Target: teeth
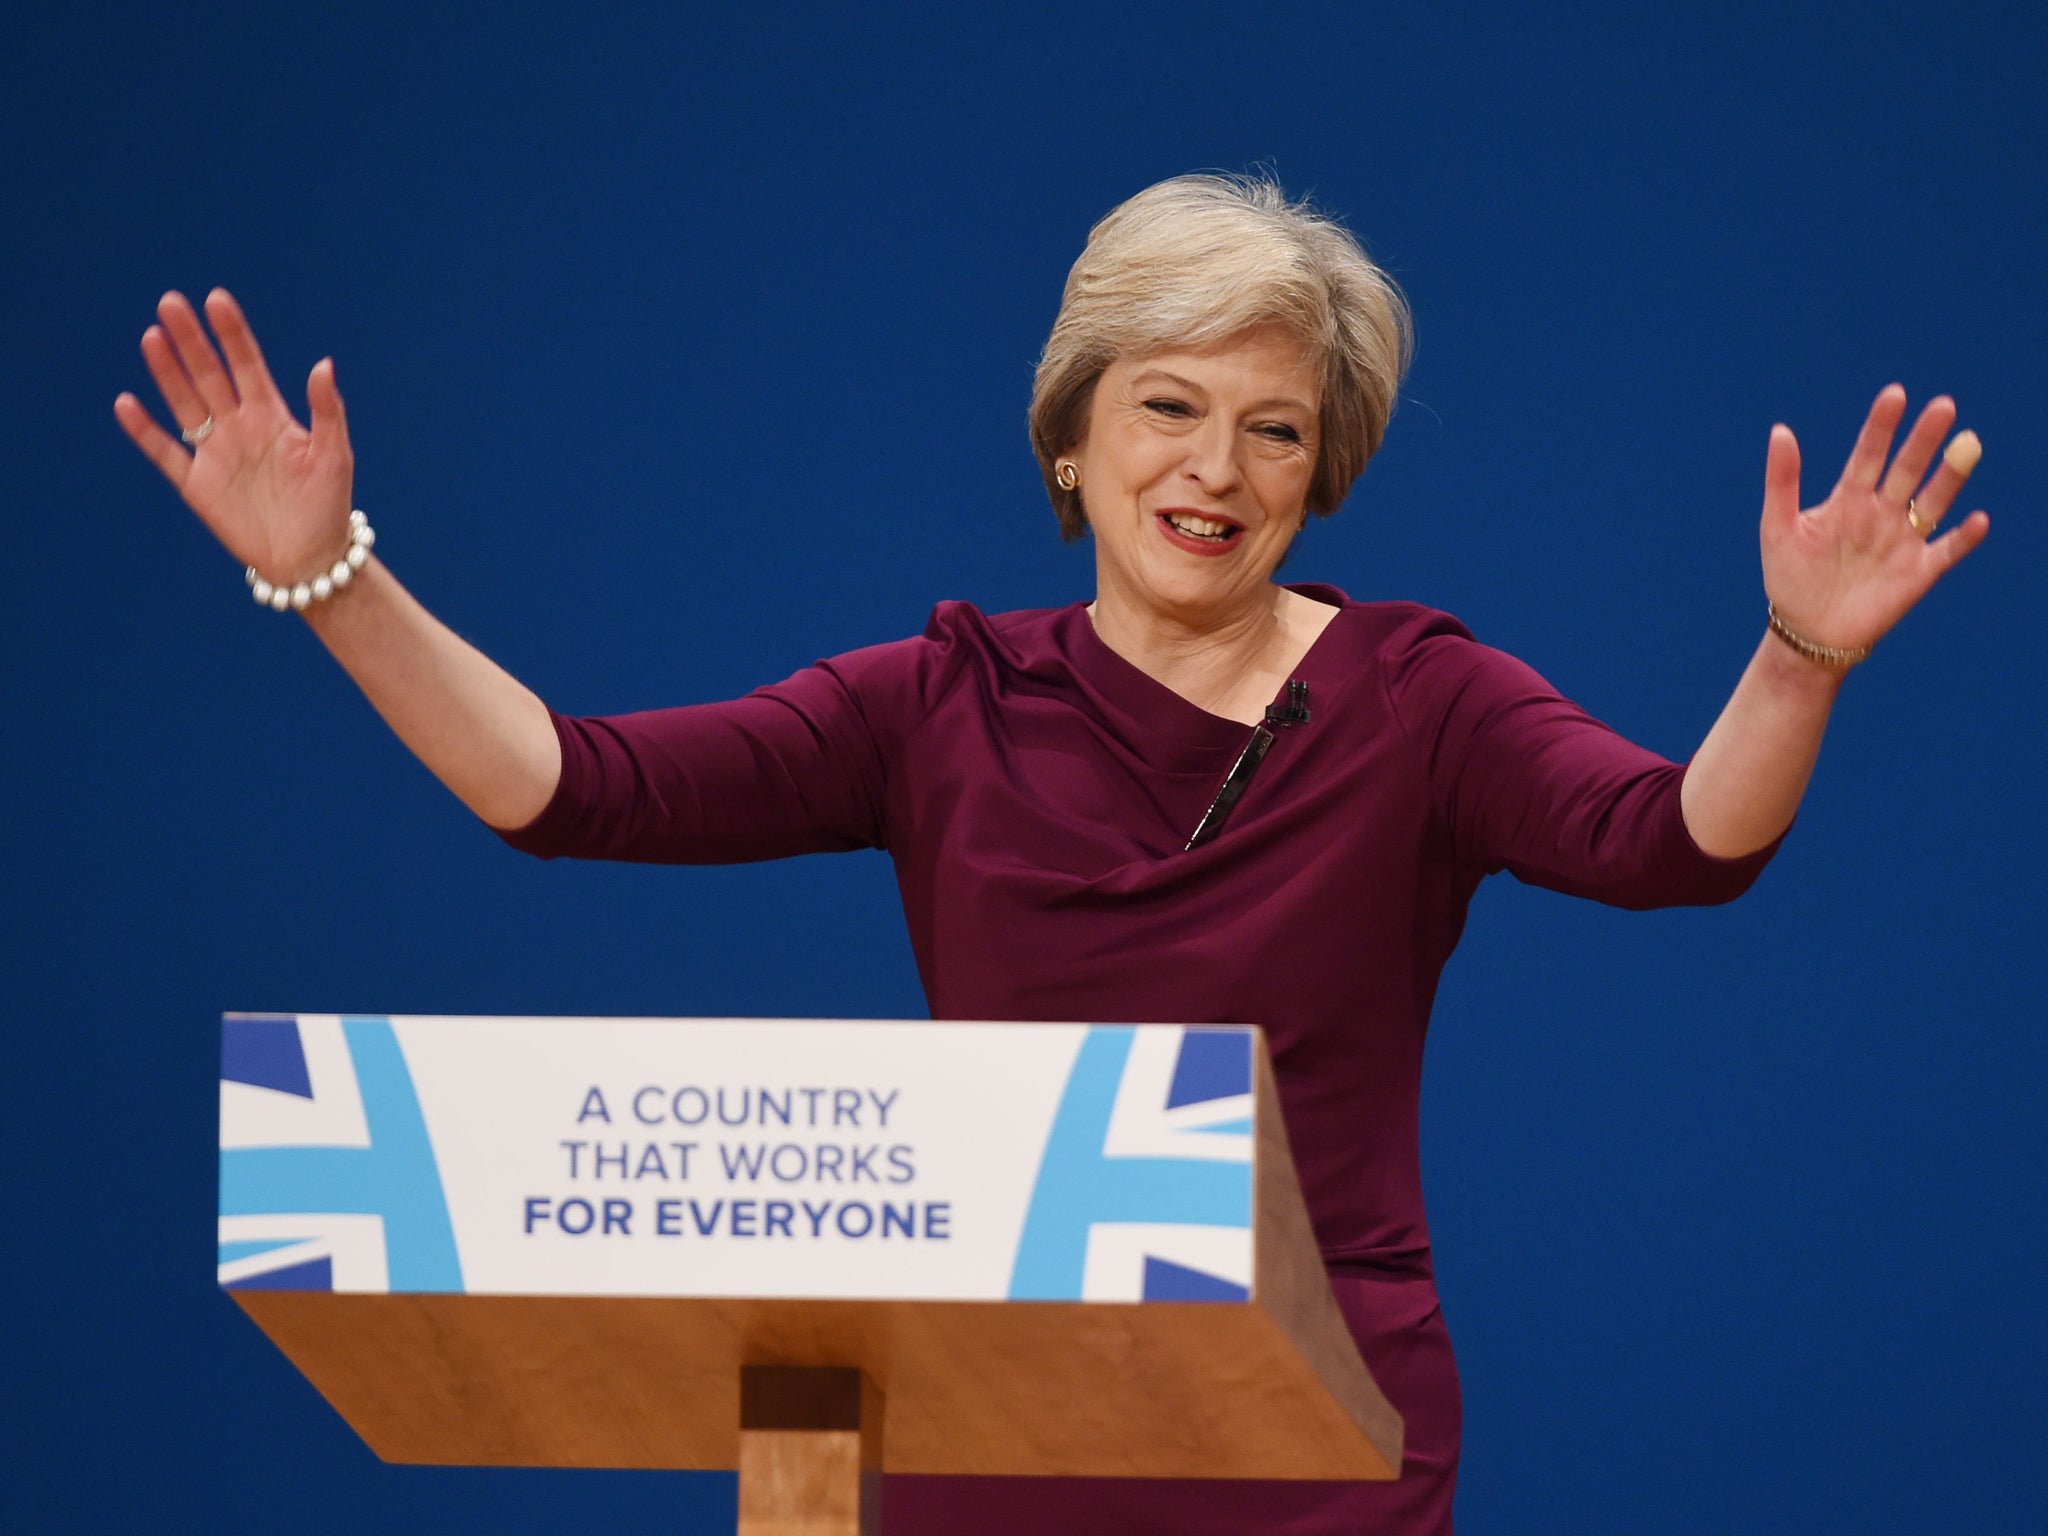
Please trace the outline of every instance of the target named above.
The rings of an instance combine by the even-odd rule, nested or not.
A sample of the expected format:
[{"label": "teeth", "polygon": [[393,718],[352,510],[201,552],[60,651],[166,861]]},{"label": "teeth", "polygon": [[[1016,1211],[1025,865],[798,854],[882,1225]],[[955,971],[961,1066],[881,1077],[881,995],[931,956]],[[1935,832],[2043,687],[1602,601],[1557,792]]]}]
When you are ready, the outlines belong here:
[{"label": "teeth", "polygon": [[1199,537],[1221,537],[1233,532],[1233,525],[1185,514],[1168,514],[1168,520],[1177,530]]}]

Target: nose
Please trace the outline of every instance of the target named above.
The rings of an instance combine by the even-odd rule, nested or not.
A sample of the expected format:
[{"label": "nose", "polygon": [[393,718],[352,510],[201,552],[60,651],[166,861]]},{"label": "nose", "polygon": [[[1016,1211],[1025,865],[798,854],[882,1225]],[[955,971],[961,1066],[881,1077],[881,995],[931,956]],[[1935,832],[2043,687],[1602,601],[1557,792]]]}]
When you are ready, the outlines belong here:
[{"label": "nose", "polygon": [[1219,413],[1213,413],[1185,440],[1187,452],[1183,467],[1184,474],[1211,497],[1220,498],[1235,490],[1241,481],[1241,467],[1237,459],[1238,442],[1234,426]]}]

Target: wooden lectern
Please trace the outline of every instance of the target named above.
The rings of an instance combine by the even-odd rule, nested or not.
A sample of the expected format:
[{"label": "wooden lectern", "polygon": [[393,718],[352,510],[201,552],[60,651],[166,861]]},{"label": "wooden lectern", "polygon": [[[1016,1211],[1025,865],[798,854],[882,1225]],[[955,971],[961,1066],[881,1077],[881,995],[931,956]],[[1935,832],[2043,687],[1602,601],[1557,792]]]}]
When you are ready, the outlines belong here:
[{"label": "wooden lectern", "polygon": [[1169,1027],[700,1021],[400,1019],[230,1015],[223,1046],[221,1283],[382,1459],[408,1463],[739,1470],[742,1533],[876,1532],[881,1472],[1184,1478],[1385,1479],[1397,1475],[1403,1429],[1351,1342],[1319,1262],[1258,1032]]}]

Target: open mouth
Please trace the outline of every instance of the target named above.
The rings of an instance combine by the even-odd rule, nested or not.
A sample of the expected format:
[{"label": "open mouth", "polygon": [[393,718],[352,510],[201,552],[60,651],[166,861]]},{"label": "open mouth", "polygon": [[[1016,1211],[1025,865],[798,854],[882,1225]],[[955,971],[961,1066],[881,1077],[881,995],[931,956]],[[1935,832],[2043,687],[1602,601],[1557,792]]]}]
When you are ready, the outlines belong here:
[{"label": "open mouth", "polygon": [[1185,509],[1171,509],[1156,514],[1157,521],[1170,542],[1201,553],[1221,553],[1240,539],[1244,529],[1231,520],[1202,515]]}]

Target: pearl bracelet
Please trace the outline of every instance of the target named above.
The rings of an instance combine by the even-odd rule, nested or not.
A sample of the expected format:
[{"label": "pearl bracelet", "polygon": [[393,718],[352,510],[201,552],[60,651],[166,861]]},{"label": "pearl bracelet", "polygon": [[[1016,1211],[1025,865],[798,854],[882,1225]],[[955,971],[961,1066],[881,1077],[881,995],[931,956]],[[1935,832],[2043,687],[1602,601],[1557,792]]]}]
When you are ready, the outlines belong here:
[{"label": "pearl bracelet", "polygon": [[347,587],[366,562],[375,541],[375,534],[362,510],[353,510],[349,518],[349,543],[343,558],[336,561],[331,568],[311,580],[293,585],[274,585],[261,577],[253,566],[245,567],[245,577],[255,601],[276,611],[305,610],[311,603],[328,599],[338,590]]}]

